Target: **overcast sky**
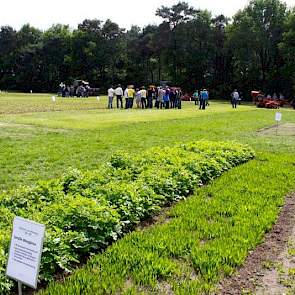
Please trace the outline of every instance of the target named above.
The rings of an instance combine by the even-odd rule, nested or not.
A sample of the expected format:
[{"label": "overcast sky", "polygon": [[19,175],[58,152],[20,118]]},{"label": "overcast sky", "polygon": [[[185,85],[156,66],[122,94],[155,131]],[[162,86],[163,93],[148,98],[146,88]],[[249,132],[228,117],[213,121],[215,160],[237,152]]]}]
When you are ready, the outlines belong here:
[{"label": "overcast sky", "polygon": [[[109,18],[113,21],[118,23],[120,26],[128,29],[133,23],[142,27],[148,24],[159,23],[160,19],[155,16],[155,12],[161,5],[170,6],[177,3],[177,0],[81,0],[0,0],[2,2],[0,8],[0,25],[9,25],[18,30],[23,24],[28,23],[43,30],[48,28],[53,24],[60,23],[65,24],[69,24],[72,28],[76,28],[77,24],[82,22],[85,18],[105,20]],[[187,2],[196,8],[207,9],[211,11],[214,15],[223,13],[227,16],[231,16],[240,9],[247,5],[248,0],[188,0]],[[286,0],[285,2],[290,6],[295,6],[295,0]]]}]

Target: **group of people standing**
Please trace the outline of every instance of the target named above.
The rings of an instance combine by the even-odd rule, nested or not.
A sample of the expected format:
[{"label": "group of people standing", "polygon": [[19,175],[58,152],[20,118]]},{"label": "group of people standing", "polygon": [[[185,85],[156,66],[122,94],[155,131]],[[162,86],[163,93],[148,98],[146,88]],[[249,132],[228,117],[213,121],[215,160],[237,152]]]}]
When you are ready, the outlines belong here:
[{"label": "group of people standing", "polygon": [[61,82],[59,86],[58,92],[58,96],[69,98],[70,97],[86,98],[89,96],[89,92],[90,86],[88,85],[84,85],[82,84],[75,87],[74,85],[68,86],[70,85],[67,85],[62,82]]},{"label": "group of people standing", "polygon": [[[195,101],[195,105],[199,105],[199,109],[204,111],[209,104],[209,91],[206,89],[204,89],[200,91],[196,90],[193,95],[193,100]],[[237,104],[240,104],[241,100],[241,96],[237,89],[235,89],[231,94],[231,104],[234,109],[238,108],[237,107]]]},{"label": "group of people standing", "polygon": [[209,105],[209,91],[205,88],[200,91],[196,90],[193,94],[193,100],[195,101],[195,105],[198,105],[200,110],[205,110],[207,105],[208,107]]},{"label": "group of people standing", "polygon": [[[138,88],[134,89],[134,85],[129,85],[124,91],[120,83],[115,89],[111,86],[108,90],[108,108],[113,108],[113,101],[116,97],[116,107],[119,108],[132,109],[135,101],[137,108],[147,109],[147,108],[151,109],[154,107],[158,109],[162,109],[163,108],[167,109],[174,108],[181,108],[181,101],[182,93],[180,88],[166,86],[166,87],[158,86],[160,87],[153,86],[149,86],[147,90],[144,85],[140,89]],[[125,107],[124,105],[123,98],[125,101]]]},{"label": "group of people standing", "polygon": [[[209,92],[207,89],[203,89],[200,91],[196,90],[193,94],[193,100],[195,101],[195,105],[198,105],[200,110],[205,110],[207,105],[208,107],[209,105]],[[233,108],[237,108],[237,104],[240,104],[241,100],[241,96],[237,89],[235,89],[231,94],[231,103]]]},{"label": "group of people standing", "polygon": [[280,100],[284,100],[285,98],[283,94],[281,93],[280,92],[278,96],[275,92],[273,95],[268,94],[266,97],[267,99]]}]

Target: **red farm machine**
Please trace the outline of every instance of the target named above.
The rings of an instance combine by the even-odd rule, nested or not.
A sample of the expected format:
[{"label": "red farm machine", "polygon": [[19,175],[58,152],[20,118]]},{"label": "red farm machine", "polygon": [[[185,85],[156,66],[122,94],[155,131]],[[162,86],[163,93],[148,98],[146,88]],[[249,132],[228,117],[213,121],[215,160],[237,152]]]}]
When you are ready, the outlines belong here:
[{"label": "red farm machine", "polygon": [[264,108],[268,108],[277,109],[284,106],[284,105],[288,104],[288,101],[284,99],[279,99],[272,98],[268,96],[267,97],[260,91],[252,91],[251,94],[252,100],[253,98],[253,102],[257,107]]}]

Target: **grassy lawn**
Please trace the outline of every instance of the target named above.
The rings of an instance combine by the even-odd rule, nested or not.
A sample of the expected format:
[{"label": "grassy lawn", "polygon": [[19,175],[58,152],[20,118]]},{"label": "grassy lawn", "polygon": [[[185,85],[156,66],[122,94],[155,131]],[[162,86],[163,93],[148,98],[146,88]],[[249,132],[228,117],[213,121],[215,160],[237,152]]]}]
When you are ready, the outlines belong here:
[{"label": "grassy lawn", "polygon": [[0,93],[0,101],[1,103],[0,114],[13,114],[33,112],[45,112],[54,111],[71,110],[92,109],[96,109],[100,106],[96,98],[81,99],[73,98],[61,98],[57,97],[55,103],[52,102],[52,96],[57,94],[34,94],[12,93]]},{"label": "grassy lawn", "polygon": [[[134,153],[139,153],[146,148],[157,145],[170,145],[176,142],[183,142],[200,139],[221,140],[236,140],[243,143],[250,143],[257,151],[286,152],[294,153],[294,138],[290,136],[279,137],[271,136],[262,136],[256,133],[257,130],[274,124],[274,110],[267,110],[257,109],[249,105],[240,107],[236,110],[232,110],[229,104],[225,103],[212,102],[210,108],[204,112],[196,109],[193,103],[184,103],[183,110],[105,110],[106,98],[104,98],[98,103],[94,97],[88,100],[68,99],[60,99],[61,109],[72,109],[68,111],[48,111],[49,106],[53,107],[49,95],[8,95],[1,93],[0,98],[0,113],[2,113],[2,107],[9,109],[8,113],[12,112],[17,101],[18,110],[22,110],[23,114],[0,114],[0,145],[1,149],[0,160],[0,189],[7,189],[23,184],[30,184],[39,179],[46,179],[60,176],[69,166],[84,169],[93,169],[116,150],[121,149]],[[282,110],[284,122],[294,122],[294,112],[290,109]],[[84,107],[88,104],[94,103],[98,108],[94,110],[71,110],[75,107]]]},{"label": "grassy lawn", "polygon": [[[187,142],[204,139],[211,140],[232,140],[247,144],[253,147],[257,155],[256,159],[229,172],[205,188],[197,190],[197,193],[186,202],[181,202],[168,212],[169,222],[157,225],[144,231],[134,232],[112,246],[103,254],[95,256],[85,267],[60,286],[51,285],[46,294],[112,294],[116,293],[133,294],[143,293],[166,294],[170,290],[176,294],[202,294],[212,289],[221,277],[232,273],[236,267],[243,262],[248,252],[263,239],[264,232],[269,230],[275,221],[286,194],[295,188],[295,136],[287,135],[262,134],[256,131],[274,125],[275,110],[258,109],[250,105],[240,105],[236,111],[227,103],[214,101],[206,111],[198,111],[193,103],[186,102],[181,110],[105,110],[106,98],[102,98],[99,103],[94,97],[88,100],[64,99],[54,105],[50,100],[50,95],[9,95],[1,93],[0,98],[0,190],[11,189],[23,184],[32,184],[37,180],[58,177],[70,167],[86,170],[94,169],[117,150],[124,150],[132,154],[139,154],[148,148],[155,146],[171,146],[177,142]],[[283,123],[295,123],[295,111],[290,109],[281,109],[283,116]]]}]

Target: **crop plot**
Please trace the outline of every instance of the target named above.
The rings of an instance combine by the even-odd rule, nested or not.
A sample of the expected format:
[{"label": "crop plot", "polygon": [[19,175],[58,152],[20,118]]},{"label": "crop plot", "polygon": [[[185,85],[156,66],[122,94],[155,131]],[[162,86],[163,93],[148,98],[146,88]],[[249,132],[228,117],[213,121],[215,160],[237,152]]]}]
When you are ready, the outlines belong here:
[{"label": "crop plot", "polygon": [[[154,148],[145,152],[141,157],[132,158],[127,154],[119,153],[112,156],[109,163],[103,166],[98,170],[84,173],[77,170],[71,171],[60,179],[40,183],[32,187],[23,188],[12,192],[2,194],[0,198],[0,209],[6,217],[1,223],[2,243],[2,251],[7,251],[11,221],[14,215],[32,219],[46,225],[47,230],[41,268],[41,275],[44,280],[49,280],[59,269],[69,273],[75,264],[80,262],[84,257],[103,249],[131,229],[142,220],[158,212],[164,206],[185,198],[199,185],[203,185],[235,166],[244,163],[254,157],[254,151],[248,147],[234,143],[216,143],[203,141],[166,148]],[[5,279],[0,285],[3,291],[8,283]]]}]

